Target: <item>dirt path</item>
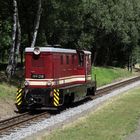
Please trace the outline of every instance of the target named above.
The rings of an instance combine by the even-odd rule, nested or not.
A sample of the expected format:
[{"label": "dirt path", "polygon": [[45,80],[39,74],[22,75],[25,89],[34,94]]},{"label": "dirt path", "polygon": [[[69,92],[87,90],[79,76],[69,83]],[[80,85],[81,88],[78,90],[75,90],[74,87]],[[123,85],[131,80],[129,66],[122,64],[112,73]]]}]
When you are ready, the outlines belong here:
[{"label": "dirt path", "polygon": [[5,100],[7,99],[3,100],[1,98],[0,103],[0,120],[8,118],[13,116],[17,114],[13,111],[16,109],[14,104],[12,100]]}]

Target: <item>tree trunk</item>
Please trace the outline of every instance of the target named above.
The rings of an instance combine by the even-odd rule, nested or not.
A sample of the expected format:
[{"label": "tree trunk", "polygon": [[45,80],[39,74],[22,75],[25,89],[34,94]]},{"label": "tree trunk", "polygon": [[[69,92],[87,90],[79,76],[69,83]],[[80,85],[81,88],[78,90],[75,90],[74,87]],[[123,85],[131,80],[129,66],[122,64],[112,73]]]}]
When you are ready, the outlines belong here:
[{"label": "tree trunk", "polygon": [[[20,26],[18,18],[18,14],[17,1],[15,0],[13,0],[13,5],[14,9],[13,20],[14,22],[13,27],[12,42],[12,46],[11,46],[9,58],[7,67],[6,69],[6,73],[9,81],[11,79],[11,75],[12,77],[15,73],[16,66],[17,62],[17,56],[18,58],[20,44],[21,36]],[[18,28],[18,32],[17,30]]]},{"label": "tree trunk", "polygon": [[106,47],[106,52],[105,57],[104,66],[107,66],[108,64],[109,59],[110,61],[110,49],[107,45]]},{"label": "tree trunk", "polygon": [[31,47],[34,47],[36,42],[36,39],[37,35],[40,22],[41,15],[42,11],[42,1],[40,0],[38,0],[38,9],[37,14],[36,23],[33,35],[32,44],[31,42]]},{"label": "tree trunk", "polygon": [[20,58],[21,58],[20,62],[22,67],[23,67],[23,49],[21,47],[20,54]]},{"label": "tree trunk", "polygon": [[16,46],[16,59],[15,60],[17,65],[18,62],[18,58],[19,54],[20,50],[19,52],[20,48],[21,42],[21,28],[19,20],[18,12],[18,8],[17,11],[17,37],[16,41],[17,39]]}]

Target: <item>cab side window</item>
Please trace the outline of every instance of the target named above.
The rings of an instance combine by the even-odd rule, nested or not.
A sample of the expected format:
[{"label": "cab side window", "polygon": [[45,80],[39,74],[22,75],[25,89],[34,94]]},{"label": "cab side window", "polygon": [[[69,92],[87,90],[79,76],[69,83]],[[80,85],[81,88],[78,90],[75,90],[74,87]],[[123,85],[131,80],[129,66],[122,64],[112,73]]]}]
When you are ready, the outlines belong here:
[{"label": "cab side window", "polygon": [[66,64],[69,64],[69,56],[67,54],[66,59]]},{"label": "cab side window", "polygon": [[80,52],[79,54],[78,52],[78,64],[81,68],[82,67],[84,66],[84,54]]},{"label": "cab side window", "polygon": [[63,56],[62,54],[60,60],[61,58],[61,64],[63,64]]}]

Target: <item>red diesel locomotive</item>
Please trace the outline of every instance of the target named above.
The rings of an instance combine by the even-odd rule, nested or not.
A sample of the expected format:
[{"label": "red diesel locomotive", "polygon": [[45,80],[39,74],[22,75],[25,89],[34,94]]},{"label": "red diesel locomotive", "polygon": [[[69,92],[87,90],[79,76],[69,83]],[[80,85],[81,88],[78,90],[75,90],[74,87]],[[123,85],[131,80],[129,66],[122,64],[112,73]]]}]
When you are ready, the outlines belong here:
[{"label": "red diesel locomotive", "polygon": [[18,90],[17,92],[16,101],[16,105],[19,111],[23,110],[24,109],[51,109],[58,108],[58,107],[78,101],[86,97],[95,93],[96,87],[96,82],[91,80],[91,52],[87,51],[82,51],[71,49],[67,49],[48,47],[38,47],[34,48],[26,48],[25,51],[25,81],[24,86],[23,88]]}]

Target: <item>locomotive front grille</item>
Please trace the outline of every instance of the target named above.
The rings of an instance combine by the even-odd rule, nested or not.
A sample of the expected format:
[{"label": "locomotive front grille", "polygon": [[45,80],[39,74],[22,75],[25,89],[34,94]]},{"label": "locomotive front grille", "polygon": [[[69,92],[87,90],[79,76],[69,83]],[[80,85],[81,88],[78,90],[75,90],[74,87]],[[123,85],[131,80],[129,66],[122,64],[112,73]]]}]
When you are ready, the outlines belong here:
[{"label": "locomotive front grille", "polygon": [[34,56],[33,54],[32,61],[32,67],[44,67],[45,63],[43,58],[38,56]]},{"label": "locomotive front grille", "polygon": [[43,106],[45,106],[49,104],[50,102],[50,90],[46,89],[29,89],[28,93],[27,94],[26,99],[28,103],[28,104],[32,105],[39,104]]}]

